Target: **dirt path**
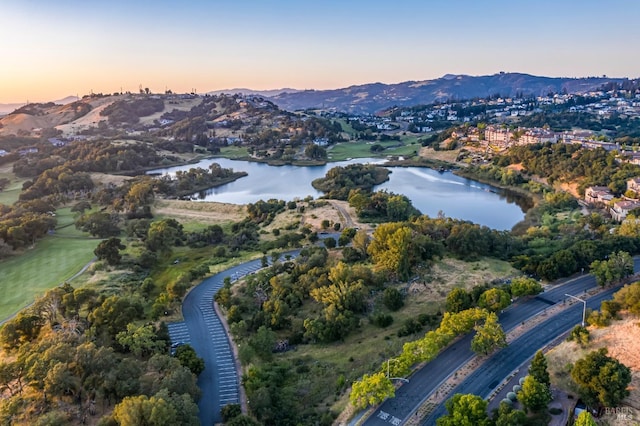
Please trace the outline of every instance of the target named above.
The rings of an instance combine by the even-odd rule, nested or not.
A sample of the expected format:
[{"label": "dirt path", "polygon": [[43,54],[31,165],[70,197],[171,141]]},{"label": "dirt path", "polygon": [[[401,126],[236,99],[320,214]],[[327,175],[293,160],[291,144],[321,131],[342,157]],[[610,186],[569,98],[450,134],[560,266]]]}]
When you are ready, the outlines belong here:
[{"label": "dirt path", "polygon": [[353,228],[354,226],[354,221],[353,221],[351,216],[345,207],[340,203],[334,200],[330,200],[330,204],[337,210],[344,220],[344,228]]}]

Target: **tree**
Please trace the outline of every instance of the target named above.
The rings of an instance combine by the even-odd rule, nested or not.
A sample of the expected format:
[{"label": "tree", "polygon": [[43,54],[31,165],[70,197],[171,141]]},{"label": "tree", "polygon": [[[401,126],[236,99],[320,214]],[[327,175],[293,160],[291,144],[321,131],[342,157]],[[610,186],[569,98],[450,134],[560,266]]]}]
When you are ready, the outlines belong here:
[{"label": "tree", "polygon": [[100,242],[94,252],[98,259],[102,260],[106,260],[109,265],[114,266],[120,263],[122,257],[118,251],[122,250],[126,248],[121,242],[119,238],[112,237],[104,241]]},{"label": "tree", "polygon": [[264,325],[259,328],[254,336],[250,339],[249,344],[254,350],[256,354],[265,360],[270,360],[272,356],[273,350],[275,346],[276,340],[276,335],[271,329],[264,326]]},{"label": "tree", "polygon": [[487,426],[491,425],[491,421],[488,416],[487,411],[487,402],[478,396],[469,394],[456,394],[445,403],[448,414],[436,420],[437,426]]},{"label": "tree", "polygon": [[131,214],[135,214],[141,210],[143,213],[154,202],[153,181],[146,176],[143,180],[133,184],[125,196],[125,209]]},{"label": "tree", "polygon": [[522,385],[522,389],[517,394],[518,400],[522,403],[526,410],[537,412],[544,410],[552,399],[552,395],[547,385],[539,382],[532,376],[527,375]]},{"label": "tree", "polygon": [[365,374],[362,379],[353,383],[350,398],[351,403],[358,409],[363,409],[369,406],[375,405],[387,399],[395,396],[395,389],[390,379],[386,377],[383,372],[380,372],[370,375]]},{"label": "tree", "polygon": [[113,418],[122,426],[170,426],[178,424],[177,413],[174,407],[164,399],[153,396],[140,395],[138,396],[127,397],[114,407]]},{"label": "tree", "polygon": [[525,413],[521,410],[517,410],[513,409],[510,405],[504,402],[501,402],[497,411],[498,412],[494,412],[494,421],[496,426],[522,426],[527,424],[527,417]]},{"label": "tree", "polygon": [[536,353],[533,358],[528,371],[530,375],[534,378],[539,382],[546,385],[548,388],[550,385],[550,378],[547,367],[547,361],[543,353],[539,349]]},{"label": "tree", "polygon": [[158,340],[153,325],[145,325],[137,326],[130,322],[127,326],[126,331],[119,332],[116,336],[116,341],[121,345],[126,348],[137,357],[145,357],[157,352],[161,352],[165,347],[167,343],[163,340]]},{"label": "tree", "polygon": [[640,235],[640,218],[633,214],[629,214],[622,222],[620,226],[617,228],[616,233],[618,235],[636,238]]},{"label": "tree", "polygon": [[171,251],[172,246],[176,244],[176,240],[182,235],[182,226],[173,219],[164,219],[166,220],[156,221],[151,223],[148,230],[146,244],[149,249],[153,251],[167,252]]},{"label": "tree", "polygon": [[614,294],[614,301],[618,303],[621,309],[626,309],[630,312],[635,315],[640,315],[640,281],[634,283],[626,285],[620,290]]},{"label": "tree", "polygon": [[323,240],[326,248],[331,249],[335,248],[337,244],[336,240],[332,237],[328,237]]},{"label": "tree", "polygon": [[105,299],[101,305],[96,308],[88,315],[88,319],[97,335],[103,332],[108,336],[114,338],[120,332],[126,330],[128,324],[137,319],[142,319],[144,312],[143,307],[139,301],[132,298],[114,295]]},{"label": "tree", "polygon": [[225,422],[226,426],[259,426],[262,424],[253,418],[243,414],[240,415],[235,417],[228,422]]},{"label": "tree", "polygon": [[513,297],[518,297],[530,295],[535,295],[540,293],[543,289],[540,283],[534,279],[525,277],[519,277],[513,279],[511,283],[511,293]]},{"label": "tree", "polygon": [[507,346],[506,340],[506,336],[498,321],[497,315],[494,313],[490,313],[486,319],[484,325],[475,327],[476,333],[471,343],[471,349],[476,353],[483,355],[487,355],[495,350],[495,349],[505,347]]},{"label": "tree", "polygon": [[567,336],[567,341],[574,341],[580,345],[580,346],[584,347],[588,344],[590,337],[589,331],[587,328],[580,325],[576,325],[571,331],[568,337]]},{"label": "tree", "polygon": [[241,407],[239,404],[227,404],[221,408],[221,415],[223,422],[227,423],[227,422],[236,417],[242,414]]},{"label": "tree", "polygon": [[396,311],[400,309],[404,304],[402,293],[394,287],[389,287],[384,290],[383,295],[383,303],[388,309],[392,311]]},{"label": "tree", "polygon": [[327,154],[326,149],[320,146],[313,144],[309,144],[305,149],[305,156],[312,159],[319,160],[325,159],[327,158]]},{"label": "tree", "polygon": [[607,348],[602,348],[597,351],[593,351],[577,361],[571,371],[571,376],[578,386],[580,396],[589,406],[597,406],[616,407],[629,393],[627,387],[631,381],[631,373],[629,368],[618,361],[617,359],[607,356]]},{"label": "tree", "polygon": [[364,229],[357,231],[352,240],[352,244],[353,248],[359,251],[363,256],[367,256],[367,249],[370,242],[370,238],[368,234]]},{"label": "tree", "polygon": [[75,223],[76,228],[89,233],[100,238],[106,238],[119,235],[120,231],[115,222],[115,220],[108,212],[94,212],[96,213],[82,215]]},{"label": "tree", "polygon": [[509,295],[506,291],[496,288],[491,288],[482,293],[479,299],[478,304],[481,308],[484,308],[492,312],[497,312],[509,306],[511,299]]},{"label": "tree", "polygon": [[609,255],[609,259],[600,261],[596,260],[591,263],[590,268],[591,272],[596,278],[597,283],[602,286],[605,286],[614,282],[619,281],[633,274],[634,270],[633,261],[629,253],[622,251],[618,251]]},{"label": "tree", "polygon": [[583,410],[578,416],[575,422],[574,421],[574,426],[597,426],[597,424],[588,410]]},{"label": "tree", "polygon": [[180,346],[176,349],[175,356],[180,362],[183,366],[188,368],[195,376],[199,376],[202,371],[204,371],[205,367],[204,359],[198,357],[196,352],[191,345],[185,344]]},{"label": "tree", "polygon": [[411,239],[411,229],[399,222],[392,222],[379,225],[374,232],[372,241],[369,245],[367,251],[371,256],[375,264],[376,269],[398,274],[402,280],[408,278],[410,270],[410,263],[409,259]]},{"label": "tree", "polygon": [[471,295],[467,291],[462,288],[453,288],[448,294],[446,300],[446,311],[449,312],[456,313],[471,308],[472,302]]}]

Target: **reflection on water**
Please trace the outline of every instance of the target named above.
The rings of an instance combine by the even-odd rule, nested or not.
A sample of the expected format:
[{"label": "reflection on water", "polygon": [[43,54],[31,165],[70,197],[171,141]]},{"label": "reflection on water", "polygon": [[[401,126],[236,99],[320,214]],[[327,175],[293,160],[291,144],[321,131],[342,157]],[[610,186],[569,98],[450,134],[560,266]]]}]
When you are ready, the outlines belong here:
[{"label": "reflection on water", "polygon": [[[511,229],[515,224],[524,218],[524,212],[532,207],[531,200],[520,194],[495,188],[488,185],[454,175],[450,172],[439,172],[431,169],[412,167],[390,167],[391,173],[388,181],[374,188],[406,195],[422,213],[434,217],[440,212],[450,217],[467,220],[501,230]],[[225,185],[195,194],[194,198],[199,200],[241,204],[253,203],[261,199],[266,200],[273,198],[287,200],[300,199],[310,196],[318,198],[323,194],[310,186],[313,180],[324,176],[329,169],[347,164],[373,162],[380,163],[379,159],[358,159],[319,166],[271,166],[267,164],[223,159],[206,159],[196,164],[155,170],[148,173],[174,173],[178,170],[187,170],[194,167],[208,168],[209,164],[215,162],[226,168],[248,172],[247,176]]]}]

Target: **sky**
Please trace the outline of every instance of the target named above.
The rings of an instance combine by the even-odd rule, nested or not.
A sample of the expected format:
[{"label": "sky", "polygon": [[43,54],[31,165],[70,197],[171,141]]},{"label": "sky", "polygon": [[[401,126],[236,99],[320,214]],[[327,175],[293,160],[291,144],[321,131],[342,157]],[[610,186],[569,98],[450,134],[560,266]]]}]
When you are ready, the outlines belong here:
[{"label": "sky", "polygon": [[503,71],[555,77],[584,77],[589,76],[640,77],[640,24],[640,0],[396,0],[392,1],[364,0],[181,0],[0,0],[0,103],[42,102],[91,93],[136,92],[141,86],[155,92],[204,92],[230,88],[273,89],[328,89],[375,82],[391,83],[438,78],[446,74],[488,75]]}]

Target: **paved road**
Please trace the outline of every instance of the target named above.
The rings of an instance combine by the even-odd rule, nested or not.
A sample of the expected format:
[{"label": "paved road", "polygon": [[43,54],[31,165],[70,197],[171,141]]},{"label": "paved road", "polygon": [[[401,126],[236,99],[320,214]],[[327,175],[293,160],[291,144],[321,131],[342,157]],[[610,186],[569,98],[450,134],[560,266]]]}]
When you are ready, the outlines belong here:
[{"label": "paved road", "polygon": [[[202,392],[199,402],[199,417],[201,425],[210,425],[221,422],[220,408],[228,404],[240,403],[239,394],[239,379],[235,366],[235,362],[229,340],[220,321],[213,308],[213,297],[218,290],[223,287],[225,277],[236,279],[261,269],[263,263],[258,259],[231,268],[208,278],[191,290],[184,299],[182,307],[184,322],[168,324],[171,343],[181,342],[190,344],[205,362],[205,369],[200,375],[197,382]],[[298,255],[299,250],[285,253],[294,257]]]},{"label": "paved road", "polygon": [[[439,356],[412,375],[409,382],[396,390],[396,396],[383,402],[376,410],[363,424],[369,426],[395,426],[404,423],[414,412],[439,386],[444,380],[460,368],[475,355],[470,348],[472,335],[468,334],[444,350]],[[528,319],[543,312],[547,308],[566,299],[565,293],[579,296],[587,290],[596,286],[595,278],[590,275],[583,275],[569,280],[564,280],[538,296],[527,301],[513,305],[499,316],[500,322],[503,328],[507,332]],[[640,259],[635,259],[635,271],[640,270]],[[505,370],[504,376],[513,370]]]},{"label": "paved road", "polygon": [[[582,321],[582,303],[576,303],[561,313],[542,323],[512,342],[509,346],[497,353],[486,361],[481,367],[471,374],[461,383],[453,389],[451,395],[457,393],[474,394],[486,399],[504,378],[509,373],[519,367],[539,349],[545,346],[557,337],[568,331]],[[591,298],[587,302],[587,307],[593,309],[598,308],[603,300],[610,299],[619,288],[612,288]],[[423,425],[436,425],[436,419],[446,414],[446,409],[441,403],[423,423]]]}]

